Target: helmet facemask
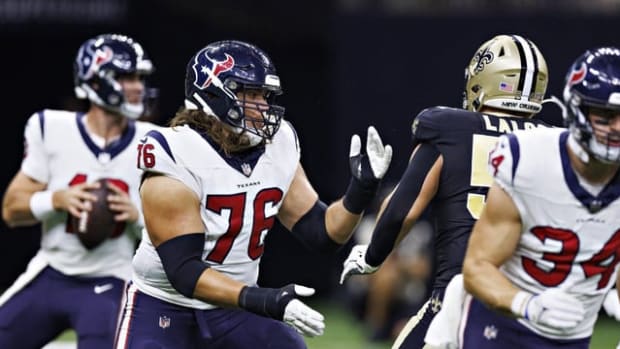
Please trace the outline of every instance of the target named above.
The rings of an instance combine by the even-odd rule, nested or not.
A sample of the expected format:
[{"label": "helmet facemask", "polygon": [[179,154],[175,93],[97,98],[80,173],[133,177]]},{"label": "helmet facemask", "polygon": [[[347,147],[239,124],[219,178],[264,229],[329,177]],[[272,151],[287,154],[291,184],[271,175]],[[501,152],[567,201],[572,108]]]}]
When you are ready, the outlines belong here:
[{"label": "helmet facemask", "polygon": [[611,129],[607,130],[611,119],[620,115],[620,49],[608,47],[585,52],[574,62],[566,77],[566,83],[563,93],[566,110],[564,117],[565,124],[569,129],[573,138],[592,156],[603,163],[620,163],[620,132]]},{"label": "helmet facemask", "polygon": [[[276,95],[281,91],[262,86],[241,85],[232,80],[228,80],[223,84],[229,89],[234,92],[235,96],[232,107],[228,113],[228,119],[237,132],[247,134],[250,140],[250,145],[256,145],[263,141],[271,140],[278,130],[285,110],[284,108],[274,103]],[[248,95],[257,94],[264,95],[264,103],[255,100],[246,99]]]},{"label": "helmet facemask", "polygon": [[[601,126],[605,127],[604,124],[598,125],[596,123],[609,118],[591,116],[591,111],[595,110],[594,114],[598,114],[611,113],[620,114],[620,109],[604,109],[586,105],[577,94],[573,94],[569,99],[565,122],[570,130],[572,137],[585,149],[598,160],[605,163],[620,163],[620,132],[615,132],[611,130],[607,132],[600,130]],[[596,118],[597,122],[591,119]]]}]

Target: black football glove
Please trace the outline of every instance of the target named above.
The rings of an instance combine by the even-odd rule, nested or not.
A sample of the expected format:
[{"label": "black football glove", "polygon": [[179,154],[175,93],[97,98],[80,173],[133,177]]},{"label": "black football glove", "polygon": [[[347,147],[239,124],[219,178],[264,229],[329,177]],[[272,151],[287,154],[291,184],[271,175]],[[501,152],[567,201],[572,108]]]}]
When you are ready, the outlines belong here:
[{"label": "black football glove", "polygon": [[374,127],[370,126],[367,131],[366,154],[361,154],[361,142],[360,137],[356,134],[352,136],[349,157],[349,161],[352,177],[343,201],[345,208],[352,213],[359,214],[363,212],[374,197],[380,182],[387,170],[391,161],[392,155],[392,149],[390,145],[384,145],[378,133]]}]

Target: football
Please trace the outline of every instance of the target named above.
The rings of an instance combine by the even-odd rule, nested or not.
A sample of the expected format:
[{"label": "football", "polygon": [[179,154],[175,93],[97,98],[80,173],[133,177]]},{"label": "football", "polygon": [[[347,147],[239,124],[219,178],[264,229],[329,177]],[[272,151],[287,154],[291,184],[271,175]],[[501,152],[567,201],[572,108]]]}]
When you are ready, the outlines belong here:
[{"label": "football", "polygon": [[107,180],[104,178],[98,180],[100,187],[90,191],[97,197],[97,201],[92,203],[92,210],[89,212],[83,212],[80,218],[72,217],[73,230],[78,237],[81,243],[89,250],[93,249],[100,245],[106,239],[111,236],[115,228],[116,224],[114,219],[115,213],[108,208],[107,196],[112,192],[107,186]]}]

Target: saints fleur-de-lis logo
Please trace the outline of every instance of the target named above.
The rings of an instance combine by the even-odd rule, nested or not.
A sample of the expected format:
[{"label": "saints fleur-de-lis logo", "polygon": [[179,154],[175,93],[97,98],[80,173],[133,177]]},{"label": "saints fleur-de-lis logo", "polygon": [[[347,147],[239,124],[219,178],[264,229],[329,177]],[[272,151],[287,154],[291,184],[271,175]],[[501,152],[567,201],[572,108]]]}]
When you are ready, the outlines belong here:
[{"label": "saints fleur-de-lis logo", "polygon": [[474,70],[474,74],[476,74],[480,72],[484,69],[486,64],[488,64],[492,62],[494,58],[494,54],[491,52],[489,47],[487,47],[477,52],[473,59],[475,65]]}]

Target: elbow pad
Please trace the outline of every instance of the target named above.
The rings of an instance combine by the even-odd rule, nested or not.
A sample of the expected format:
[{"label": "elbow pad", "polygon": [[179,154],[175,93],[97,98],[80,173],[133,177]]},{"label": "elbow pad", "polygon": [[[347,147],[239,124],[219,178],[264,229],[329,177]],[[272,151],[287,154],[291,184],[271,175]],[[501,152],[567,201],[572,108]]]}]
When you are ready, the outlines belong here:
[{"label": "elbow pad", "polygon": [[305,246],[314,251],[323,252],[334,252],[342,246],[331,239],[328,234],[325,223],[325,216],[327,208],[327,205],[319,200],[317,200],[314,206],[293,226],[292,231],[294,234]]},{"label": "elbow pad", "polygon": [[193,298],[193,294],[200,275],[209,267],[202,259],[205,237],[204,232],[200,232],[178,236],[166,241],[158,246],[156,249],[161,261],[167,277],[172,286],[182,295],[189,298]]}]

